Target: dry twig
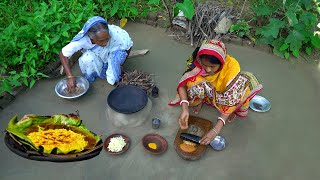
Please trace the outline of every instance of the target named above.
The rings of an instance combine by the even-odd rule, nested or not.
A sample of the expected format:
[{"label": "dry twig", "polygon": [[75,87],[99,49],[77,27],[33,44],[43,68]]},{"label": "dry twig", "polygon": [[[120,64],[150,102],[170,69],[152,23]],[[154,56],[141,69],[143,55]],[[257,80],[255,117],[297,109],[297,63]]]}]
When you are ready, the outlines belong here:
[{"label": "dry twig", "polygon": [[154,81],[151,76],[154,76],[154,74],[149,74],[141,71],[135,70],[133,71],[126,71],[123,73],[121,82],[118,83],[117,86],[130,85],[138,86],[139,87],[146,91],[148,95],[151,95],[152,91],[152,88],[156,86],[155,85]]},{"label": "dry twig", "polygon": [[[193,18],[189,23],[187,31],[185,34],[186,40],[190,40],[191,47],[192,46],[199,46],[204,39],[210,38],[221,37],[222,35],[216,33],[214,30],[217,25],[222,18],[226,17],[230,19],[231,19],[235,16],[232,15],[233,11],[233,8],[225,7],[224,7],[216,2],[210,2],[212,3],[199,4],[195,9],[195,14]],[[180,34],[179,35],[178,37],[182,37],[181,36],[181,32],[175,32]],[[175,40],[180,40],[180,38],[178,39]]]}]

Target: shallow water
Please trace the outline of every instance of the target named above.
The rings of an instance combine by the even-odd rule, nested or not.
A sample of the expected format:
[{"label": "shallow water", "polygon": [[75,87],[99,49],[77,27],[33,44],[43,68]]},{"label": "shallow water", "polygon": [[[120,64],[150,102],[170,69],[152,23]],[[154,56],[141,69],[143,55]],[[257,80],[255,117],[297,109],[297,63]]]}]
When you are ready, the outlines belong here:
[{"label": "shallow water", "polygon": [[[71,113],[79,109],[81,119],[89,129],[105,138],[112,133],[120,132],[128,135],[132,141],[127,152],[120,156],[112,156],[103,151],[96,157],[86,161],[60,164],[27,160],[12,153],[4,144],[2,139],[0,145],[1,154],[0,159],[2,166],[0,176],[1,180],[24,179],[110,179],[114,180],[119,179],[179,179],[245,179],[318,179],[320,173],[316,168],[319,164],[319,152],[320,146],[318,142],[320,135],[318,128],[320,126],[319,115],[320,90],[319,71],[309,63],[283,60],[271,54],[253,49],[232,44],[227,44],[228,53],[236,58],[240,63],[242,70],[254,73],[264,86],[263,91],[258,94],[270,100],[271,110],[265,113],[250,111],[248,118],[238,119],[224,127],[221,135],[227,139],[228,147],[222,151],[215,151],[209,147],[204,155],[200,160],[193,162],[183,160],[178,156],[173,147],[173,142],[178,129],[177,118],[180,112],[180,107],[168,107],[168,102],[176,95],[176,86],[185,67],[185,61],[193,51],[192,47],[175,42],[164,29],[154,28],[146,25],[129,23],[126,27],[134,42],[134,49],[150,49],[149,53],[145,56],[128,59],[123,67],[127,70],[137,69],[153,74],[159,91],[159,98],[151,98],[153,107],[148,121],[138,128],[117,128],[113,126],[111,120],[105,118],[106,97],[114,87],[110,85],[104,80],[98,80],[90,85],[88,92],[82,97],[75,101],[68,101],[56,96],[54,87],[58,80],[43,80],[30,89],[20,95],[6,108],[0,112],[1,119],[0,124],[3,129],[7,126],[8,121],[17,113],[20,118],[25,114],[50,115],[60,113]],[[162,156],[154,156],[144,150],[141,143],[141,138],[148,133],[158,133],[167,139],[169,148]],[[217,111],[205,105],[198,116],[214,121],[217,117]],[[152,117],[160,117],[162,126],[158,129],[152,129]],[[80,75],[79,67],[75,65],[74,70],[76,74]]]}]

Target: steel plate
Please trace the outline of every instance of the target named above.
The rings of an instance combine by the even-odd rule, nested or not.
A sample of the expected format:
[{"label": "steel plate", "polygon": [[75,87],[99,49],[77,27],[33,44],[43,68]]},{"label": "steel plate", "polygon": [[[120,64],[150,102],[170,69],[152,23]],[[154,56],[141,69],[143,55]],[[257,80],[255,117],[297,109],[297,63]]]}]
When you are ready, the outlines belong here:
[{"label": "steel plate", "polygon": [[261,96],[257,95],[253,97],[250,102],[250,108],[255,111],[258,112],[266,112],[270,110],[271,106],[270,102],[265,98]]}]

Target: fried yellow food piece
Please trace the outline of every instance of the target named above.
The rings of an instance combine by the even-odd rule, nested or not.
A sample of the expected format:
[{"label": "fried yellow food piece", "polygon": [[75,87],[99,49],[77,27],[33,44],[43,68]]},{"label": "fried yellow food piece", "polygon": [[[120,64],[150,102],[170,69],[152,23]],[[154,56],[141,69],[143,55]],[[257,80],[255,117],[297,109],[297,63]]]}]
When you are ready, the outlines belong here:
[{"label": "fried yellow food piece", "polygon": [[156,143],[148,143],[148,147],[154,150],[158,149],[157,148],[157,147]]},{"label": "fried yellow food piece", "polygon": [[182,151],[190,153],[195,151],[196,150],[196,146],[187,144],[186,143],[182,143],[181,145],[180,143],[180,148]]},{"label": "fried yellow food piece", "polygon": [[196,144],[192,142],[185,140],[183,140],[183,143],[193,146],[196,146]]},{"label": "fried yellow food piece", "polygon": [[85,139],[85,136],[81,134],[76,133],[70,130],[62,129],[50,129],[48,130],[41,130],[37,132],[33,132],[27,135],[27,136],[37,147],[41,146],[44,148],[44,152],[50,152],[55,148],[59,148],[62,152],[67,153],[74,150],[78,150],[82,151],[86,147],[88,143]]}]

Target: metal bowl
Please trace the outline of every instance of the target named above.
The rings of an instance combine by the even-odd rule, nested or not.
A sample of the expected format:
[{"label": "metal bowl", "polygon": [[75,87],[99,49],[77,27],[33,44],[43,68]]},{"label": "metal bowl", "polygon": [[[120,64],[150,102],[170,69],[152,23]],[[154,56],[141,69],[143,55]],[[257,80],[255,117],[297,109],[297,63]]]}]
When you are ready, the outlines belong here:
[{"label": "metal bowl", "polygon": [[68,78],[67,77],[61,80],[56,84],[55,89],[56,94],[60,97],[66,99],[75,99],[81,96],[86,93],[89,88],[89,81],[85,78],[81,76],[74,76],[74,77],[76,80],[76,91],[73,93],[68,93],[67,88],[67,82]]},{"label": "metal bowl", "polygon": [[224,137],[220,136],[216,136],[214,140],[210,142],[210,146],[214,149],[218,151],[220,151],[224,149],[225,149],[226,145],[226,141]]},{"label": "metal bowl", "polygon": [[255,95],[251,100],[249,105],[251,109],[257,112],[266,112],[270,110],[271,106],[270,102],[265,98],[261,96],[257,95]]}]

